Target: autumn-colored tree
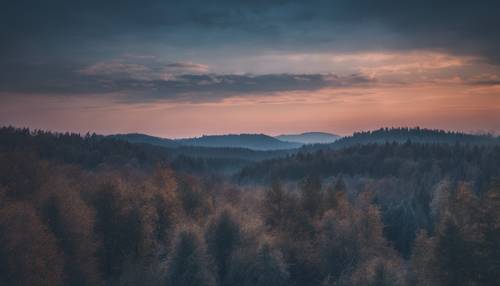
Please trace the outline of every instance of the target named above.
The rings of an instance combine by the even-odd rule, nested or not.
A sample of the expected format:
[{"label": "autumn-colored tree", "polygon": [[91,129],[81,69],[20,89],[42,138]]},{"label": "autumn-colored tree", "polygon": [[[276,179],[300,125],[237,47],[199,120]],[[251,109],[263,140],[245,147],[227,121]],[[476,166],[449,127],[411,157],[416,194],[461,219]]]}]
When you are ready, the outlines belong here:
[{"label": "autumn-colored tree", "polygon": [[470,285],[478,282],[480,278],[479,275],[477,249],[478,244],[481,239],[481,232],[477,223],[476,217],[479,212],[477,199],[468,186],[461,184],[451,196],[448,209],[441,219],[437,232],[436,253],[441,285],[459,285],[461,282],[464,285]]},{"label": "autumn-colored tree", "polygon": [[293,281],[297,285],[317,285],[321,280],[321,272],[319,258],[318,258],[320,250],[314,240],[311,236],[294,236],[289,233],[284,233],[276,243],[275,247],[279,249],[284,261],[287,265],[287,269],[290,276],[290,281]]},{"label": "autumn-colored tree", "polygon": [[373,258],[364,262],[358,266],[358,268],[351,276],[349,284],[355,286],[406,286],[406,280],[405,271],[400,262],[394,259]]},{"label": "autumn-colored tree", "polygon": [[29,285],[36,286],[52,286],[63,285],[64,277],[64,259],[62,251],[60,250],[56,239],[45,225],[37,214],[35,208],[28,203],[17,202],[4,206],[0,209],[0,281],[2,285],[25,286]]},{"label": "autumn-colored tree", "polygon": [[429,286],[435,286],[439,285],[438,274],[437,259],[435,249],[435,242],[434,238],[429,237],[425,230],[421,230],[417,235],[414,242],[413,251],[411,258],[412,274],[414,276],[412,279],[416,285]]},{"label": "autumn-colored tree", "polygon": [[43,203],[43,214],[49,228],[55,236],[65,255],[66,285],[99,285],[101,281],[101,275],[98,270],[96,255],[98,245],[94,235],[94,213],[83,201],[77,192],[73,190],[61,180],[58,185],[52,185],[51,189]]},{"label": "autumn-colored tree", "polygon": [[209,194],[202,191],[200,187],[199,182],[193,177],[191,176],[181,177],[177,187],[178,197],[182,207],[186,215],[194,219],[202,219],[208,215],[211,210],[213,206]]},{"label": "autumn-colored tree", "polygon": [[327,188],[325,192],[324,201],[324,205],[325,211],[327,211],[331,209],[336,209],[339,205],[339,200],[341,200],[340,196],[344,195],[347,190],[344,180],[342,176],[339,176],[334,183]]},{"label": "autumn-colored tree", "polygon": [[482,240],[478,246],[478,250],[480,259],[477,261],[481,279],[480,282],[483,285],[496,285],[500,279],[500,182],[497,182],[483,197],[481,201],[480,220],[483,224],[481,226],[480,231],[482,235]]},{"label": "autumn-colored tree", "polygon": [[382,232],[383,226],[380,219],[380,215],[377,208],[365,202],[365,198],[358,198],[359,202],[354,205],[346,201],[342,201],[340,207],[325,214],[321,222],[320,227],[318,240],[321,263],[321,268],[325,281],[340,281],[358,268],[359,264],[372,258],[377,257],[391,257],[395,255],[387,245]]},{"label": "autumn-colored tree", "polygon": [[274,181],[271,186],[271,187],[266,189],[263,200],[262,205],[262,209],[263,217],[265,224],[271,228],[275,228],[279,226],[283,226],[286,216],[285,210],[287,206],[287,195],[285,191],[279,181]]},{"label": "autumn-colored tree", "polygon": [[258,250],[253,249],[241,250],[232,258],[231,263],[225,285],[244,286],[252,286],[256,285],[263,286],[274,286],[289,285],[290,281],[290,276],[285,262],[280,252],[272,248],[268,243],[264,243]]},{"label": "autumn-colored tree", "polygon": [[322,199],[321,180],[317,177],[312,175],[307,177],[302,181],[301,188],[301,204],[304,211],[309,217],[313,218],[321,211]]}]

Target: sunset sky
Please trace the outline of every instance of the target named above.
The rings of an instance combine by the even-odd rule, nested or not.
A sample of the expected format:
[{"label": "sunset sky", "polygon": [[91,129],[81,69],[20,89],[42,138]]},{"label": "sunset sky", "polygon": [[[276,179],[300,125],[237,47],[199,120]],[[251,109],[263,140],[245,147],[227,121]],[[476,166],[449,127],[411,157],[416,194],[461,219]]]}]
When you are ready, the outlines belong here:
[{"label": "sunset sky", "polygon": [[20,0],[3,3],[0,18],[0,124],[63,131],[110,133],[138,132],[167,137],[184,137],[228,133],[261,133],[272,134],[323,131],[345,135],[355,131],[390,126],[418,126],[470,132],[500,131],[500,1],[389,1],[385,0],[241,1],[96,1],[31,1]]}]

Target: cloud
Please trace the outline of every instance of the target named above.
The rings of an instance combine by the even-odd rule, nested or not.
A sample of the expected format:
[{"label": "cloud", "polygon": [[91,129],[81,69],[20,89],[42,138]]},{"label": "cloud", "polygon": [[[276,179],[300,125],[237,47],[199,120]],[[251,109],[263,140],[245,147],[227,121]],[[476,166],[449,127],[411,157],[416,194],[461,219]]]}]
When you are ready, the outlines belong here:
[{"label": "cloud", "polygon": [[201,100],[209,98],[216,99],[238,95],[251,95],[287,91],[313,91],[328,87],[331,88],[349,87],[362,85],[371,83],[372,80],[360,75],[341,76],[329,74],[270,74],[260,75],[242,74],[244,75],[230,74],[223,75],[217,74],[201,74],[199,75],[189,74],[179,76],[174,79],[154,82],[154,90],[153,97],[161,99],[172,97],[179,99],[187,96],[191,100],[198,100],[190,95],[199,93],[205,95],[205,97],[200,97]]},{"label": "cloud", "polygon": [[77,70],[77,72],[83,75],[94,77],[103,77],[139,80],[151,80],[170,79],[176,76],[184,74],[192,74],[207,73],[210,68],[206,65],[187,62],[171,62],[163,60],[153,56],[140,56],[128,55],[120,58],[99,62],[89,65]]},{"label": "cloud", "polygon": [[57,0],[42,3],[26,0],[6,2],[0,13],[0,37],[7,39],[0,48],[0,58],[7,59],[24,55],[36,56],[77,54],[82,55],[132,50],[174,49],[178,52],[228,48],[236,51],[276,49],[293,51],[328,50],[346,51],[437,49],[450,53],[480,56],[495,64],[500,64],[500,32],[498,34],[500,2],[496,0],[485,0],[475,4],[469,1],[433,0],[409,1],[383,0],[378,1],[366,0],[339,0],[283,1],[279,0],[257,1],[217,1],[217,5],[198,0],[174,1],[151,0],[138,2],[129,0],[121,1],[116,0],[106,1],[90,0],[77,3]]},{"label": "cloud", "polygon": [[313,91],[325,88],[349,88],[355,86],[362,86],[373,84],[375,80],[359,74],[339,75],[329,73],[321,74],[299,74],[285,73],[263,74],[226,74],[210,73],[206,65],[182,62],[170,62],[148,58],[134,61],[127,59],[118,59],[100,62],[82,67],[72,69],[70,64],[65,65],[52,63],[36,64],[12,67],[10,76],[0,78],[0,92],[9,93],[9,92],[51,95],[95,96],[99,94],[121,94],[120,100],[131,102],[148,102],[160,100],[167,100],[179,102],[201,102],[218,101],[228,97],[241,96],[252,96],[276,93],[286,91]]},{"label": "cloud", "polygon": [[493,85],[498,83],[499,69],[474,57],[456,56],[439,52],[425,51],[416,52],[398,52],[345,53],[289,54],[285,53],[263,56],[230,64],[244,68],[251,66],[263,67],[267,65],[272,68],[259,73],[214,72],[212,66],[195,62],[166,60],[157,56],[128,54],[120,57],[83,64],[76,62],[44,62],[19,65],[11,65],[0,71],[0,92],[11,92],[32,94],[86,96],[112,96],[119,101],[133,103],[161,101],[184,102],[215,102],[235,97],[246,98],[264,96],[275,96],[285,92],[306,92],[302,94],[307,97],[307,92],[332,89],[367,89],[375,87],[399,87],[403,85],[433,84],[438,85]]},{"label": "cloud", "polygon": [[107,81],[106,89],[110,87],[117,91],[122,91],[128,95],[121,99],[130,102],[145,102],[161,100],[167,100],[179,102],[204,102],[219,101],[223,99],[238,96],[250,97],[287,91],[314,91],[325,88],[346,88],[370,84],[374,80],[358,75],[341,76],[330,74],[266,74],[262,75],[244,74],[215,74],[182,74],[166,79],[148,80],[126,79],[128,80],[119,79]]},{"label": "cloud", "polygon": [[342,87],[369,83],[370,79],[358,75],[340,76],[332,74],[289,74],[285,73],[265,74],[224,74],[210,73],[207,65],[188,62],[170,62],[154,58],[145,58],[127,57],[109,61],[99,62],[77,70],[85,82],[93,82],[89,85],[95,87],[94,92],[111,92],[120,91],[129,95],[126,99],[134,101],[167,100],[210,101],[243,94],[272,93],[272,92],[289,91],[317,90],[326,87]]},{"label": "cloud", "polygon": [[208,72],[209,68],[207,65],[191,63],[185,63],[179,62],[177,63],[170,63],[165,66],[167,70],[171,70],[175,71],[176,70],[184,72],[188,72],[186,71],[193,72],[204,73]]},{"label": "cloud", "polygon": [[484,73],[475,76],[468,80],[468,83],[472,85],[489,86],[500,86],[500,75],[496,74],[488,73]]},{"label": "cloud", "polygon": [[125,63],[118,61],[111,61],[109,62],[103,62],[92,65],[79,70],[80,74],[91,76],[108,76],[121,75],[127,77],[139,79],[145,79],[150,71],[145,65]]}]

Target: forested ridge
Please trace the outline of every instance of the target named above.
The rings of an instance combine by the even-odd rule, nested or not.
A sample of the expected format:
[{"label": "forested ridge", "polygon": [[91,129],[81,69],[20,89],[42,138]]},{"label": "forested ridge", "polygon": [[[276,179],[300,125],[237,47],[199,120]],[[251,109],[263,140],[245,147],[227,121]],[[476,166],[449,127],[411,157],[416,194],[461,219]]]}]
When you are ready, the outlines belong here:
[{"label": "forested ridge", "polygon": [[225,148],[243,149],[247,149],[259,151],[281,150],[294,149],[299,147],[303,144],[300,143],[284,141],[278,139],[264,134],[237,134],[215,135],[205,135],[198,137],[179,139],[169,139],[142,134],[134,133],[122,134],[111,135],[108,137],[124,140],[133,143],[143,143],[170,148],[185,147]]},{"label": "forested ridge", "polygon": [[75,164],[85,169],[94,169],[104,167],[130,167],[149,170],[157,164],[167,164],[177,170],[190,173],[201,174],[225,172],[233,173],[252,162],[277,157],[294,151],[258,151],[241,148],[216,148],[185,146],[170,148],[144,143],[132,143],[119,137],[114,137],[91,134],[82,135],[74,133],[58,133],[39,130],[22,129],[11,127],[1,127],[0,132],[0,151],[7,153],[20,153],[29,154],[50,161],[60,163]]},{"label": "forested ridge", "polygon": [[436,129],[427,129],[416,127],[412,128],[404,127],[398,128],[382,128],[370,131],[354,132],[353,136],[342,137],[330,146],[339,147],[343,147],[356,144],[396,142],[402,143],[409,141],[416,143],[439,143],[456,144],[454,143],[481,145],[491,145],[500,144],[500,138],[490,134],[470,134],[459,132],[447,131]]},{"label": "forested ridge", "polygon": [[404,143],[395,142],[379,144],[373,143],[363,145],[359,144],[341,149],[322,149],[311,152],[299,152],[285,157],[261,161],[244,168],[239,174],[239,180],[246,181],[265,180],[269,181],[277,178],[287,180],[298,180],[307,175],[314,175],[325,177],[343,174],[351,176],[365,176],[373,178],[392,177],[409,180],[428,177],[438,180],[444,178],[448,178],[454,181],[467,181],[472,182],[480,189],[489,184],[494,176],[500,174],[500,145],[479,145],[459,144],[415,143],[408,141]]},{"label": "forested ridge", "polygon": [[122,140],[107,138],[101,135],[91,134],[82,135],[74,133],[57,133],[40,130],[31,130],[27,128],[22,129],[11,127],[2,127],[0,130],[0,151],[6,154],[21,153],[25,155],[32,155],[47,160],[53,161],[59,163],[75,164],[87,169],[94,169],[102,165],[117,166],[148,167],[157,162],[166,162],[168,158],[164,148],[148,145],[140,145],[132,144]]},{"label": "forested ridge", "polygon": [[234,177],[176,167],[168,149],[104,138],[97,135],[58,134],[24,129],[1,128],[0,137],[0,285],[298,285],[497,285],[500,280],[500,148],[493,144],[423,144],[417,142],[366,144],[337,149],[331,148],[308,152],[304,149],[293,155],[259,162],[245,168]]}]

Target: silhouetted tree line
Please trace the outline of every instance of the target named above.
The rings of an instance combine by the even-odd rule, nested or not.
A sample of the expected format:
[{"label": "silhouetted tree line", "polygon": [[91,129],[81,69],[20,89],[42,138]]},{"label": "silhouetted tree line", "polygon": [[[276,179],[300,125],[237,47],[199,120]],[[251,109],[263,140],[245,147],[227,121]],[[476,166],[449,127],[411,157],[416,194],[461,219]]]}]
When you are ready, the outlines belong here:
[{"label": "silhouetted tree line", "polygon": [[[403,145],[383,145],[388,153],[383,153],[373,145],[345,150],[349,156],[343,160],[366,157],[384,161],[391,153],[410,166],[406,172],[421,170],[426,174],[413,177],[403,172],[376,175],[375,169],[362,175],[346,172],[325,178],[322,172],[305,174],[294,182],[274,177],[264,187],[236,185],[220,176],[197,176],[178,172],[161,164],[144,169],[141,164],[124,167],[117,164],[101,168],[85,168],[73,161],[53,160],[39,153],[25,152],[18,147],[0,150],[0,285],[276,285],[498,285],[500,270],[500,184],[492,179],[478,192],[474,186],[474,176],[459,180],[445,172],[449,155],[440,155],[440,151],[459,156],[455,164],[482,162],[487,159],[472,159],[474,155],[492,156],[492,165],[497,158],[492,148],[455,146],[426,146],[407,143]],[[336,155],[325,152],[324,160],[334,160]],[[433,156],[437,162],[425,166],[424,161]],[[478,173],[482,171],[483,165],[477,165]],[[312,158],[318,154],[301,154]],[[427,155],[415,155],[435,150]],[[458,168],[450,163],[450,170]]]},{"label": "silhouetted tree line", "polygon": [[167,148],[148,144],[138,144],[130,143],[118,137],[112,137],[93,134],[82,135],[74,133],[57,133],[40,130],[21,129],[12,127],[1,127],[0,132],[0,152],[18,152],[35,156],[46,160],[60,163],[75,164],[87,169],[93,169],[105,167],[127,166],[132,168],[153,169],[157,164],[168,165],[177,170],[182,172],[198,174],[229,173],[235,173],[245,166],[255,161],[279,156],[285,151],[255,151],[239,148],[222,148],[188,147]]},{"label": "silhouetted tree line", "polygon": [[452,181],[469,181],[474,183],[474,188],[479,191],[487,188],[494,177],[500,175],[500,145],[483,146],[463,144],[424,144],[408,141],[404,143],[392,143],[357,145],[340,149],[321,149],[314,152],[300,152],[284,157],[258,162],[242,169],[237,178],[242,182],[270,182],[274,177],[283,180],[297,180],[312,174],[322,177],[335,176],[341,174],[352,176],[362,176],[374,178],[394,177],[407,180],[424,180],[431,179],[432,185],[443,178],[448,178]]},{"label": "silhouetted tree line", "polygon": [[0,152],[7,152],[12,153],[16,152],[33,155],[43,159],[63,163],[80,165],[82,167],[88,169],[96,168],[103,165],[141,167],[149,167],[153,166],[157,163],[166,162],[168,158],[167,154],[163,148],[150,145],[135,145],[125,141],[94,134],[87,134],[83,136],[76,133],[56,133],[40,130],[31,130],[27,128],[22,129],[11,127],[2,127],[0,130]]},{"label": "silhouetted tree line", "polygon": [[416,127],[415,128],[401,127],[396,128],[381,128],[376,130],[356,132],[351,136],[341,138],[329,145],[334,148],[353,146],[351,145],[374,143],[394,143],[392,142],[403,143],[410,141],[416,143],[424,143],[453,144],[457,143],[475,145],[491,145],[500,144],[500,138],[490,134],[468,134],[460,132],[447,131],[434,129],[428,129]]}]

